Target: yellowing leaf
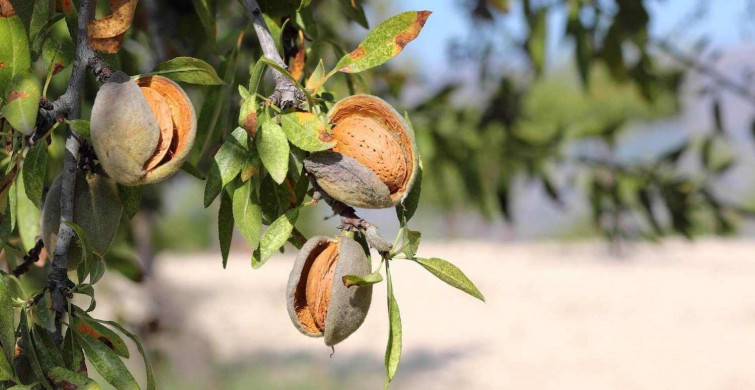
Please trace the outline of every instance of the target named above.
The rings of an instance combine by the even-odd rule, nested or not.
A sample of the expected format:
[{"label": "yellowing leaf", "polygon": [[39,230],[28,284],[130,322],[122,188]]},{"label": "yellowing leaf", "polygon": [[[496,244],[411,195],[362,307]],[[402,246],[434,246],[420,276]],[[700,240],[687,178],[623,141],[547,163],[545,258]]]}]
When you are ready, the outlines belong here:
[{"label": "yellowing leaf", "polygon": [[431,13],[430,11],[409,11],[390,18],[383,22],[374,29],[356,49],[339,60],[334,71],[339,71],[347,73],[357,73],[383,64],[400,53],[406,45],[417,37]]},{"label": "yellowing leaf", "polygon": [[124,34],[132,24],[136,7],[138,0],[110,0],[110,6],[113,13],[103,18],[92,21],[87,25],[87,30],[90,46],[96,50],[112,54],[118,52],[121,46]]}]

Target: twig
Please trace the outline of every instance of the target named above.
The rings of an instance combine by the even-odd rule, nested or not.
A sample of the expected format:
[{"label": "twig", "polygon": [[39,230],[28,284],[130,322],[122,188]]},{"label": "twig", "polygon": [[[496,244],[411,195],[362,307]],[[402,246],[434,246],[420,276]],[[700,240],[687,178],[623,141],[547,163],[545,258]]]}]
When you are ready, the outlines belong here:
[{"label": "twig", "polygon": [[36,243],[34,247],[23,258],[23,262],[16,267],[12,272],[15,277],[19,277],[29,271],[32,264],[38,261],[41,251],[44,246],[43,242],[40,238]]},{"label": "twig", "polygon": [[[274,40],[262,16],[262,12],[256,0],[238,0],[244,8],[248,17],[251,19],[264,56],[277,63],[283,68],[287,68],[276,48]],[[282,108],[298,107],[305,99],[304,94],[296,88],[292,82],[285,76],[276,70],[272,70],[276,86],[271,98],[275,105]]]},{"label": "twig", "polygon": [[710,66],[699,61],[691,56],[686,55],[680,50],[664,40],[653,43],[673,59],[687,67],[712,79],[716,84],[725,88],[745,99],[751,104],[755,105],[755,94],[745,86],[737,83],[737,82],[728,78]]}]

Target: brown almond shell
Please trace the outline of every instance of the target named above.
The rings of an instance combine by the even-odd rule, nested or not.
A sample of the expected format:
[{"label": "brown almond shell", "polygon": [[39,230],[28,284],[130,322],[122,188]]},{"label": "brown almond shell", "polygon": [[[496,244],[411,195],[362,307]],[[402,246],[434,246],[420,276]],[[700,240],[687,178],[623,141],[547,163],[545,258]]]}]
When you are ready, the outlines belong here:
[{"label": "brown almond shell", "polygon": [[338,143],[328,152],[344,156],[342,158],[324,153],[315,153],[309,156],[309,166],[319,185],[335,199],[352,206],[363,208],[384,208],[397,205],[407,196],[415,180],[418,167],[418,158],[415,137],[411,128],[401,115],[390,105],[379,97],[363,94],[359,94],[342,99],[333,106],[328,115],[328,122],[334,126],[331,135]]},{"label": "brown almond shell", "polygon": [[190,100],[181,87],[171,80],[161,76],[149,76],[133,80],[116,71],[117,77],[113,77],[99,89],[92,109],[91,122],[91,132],[92,142],[99,161],[106,173],[119,183],[126,185],[140,185],[158,182],[166,179],[177,172],[190,152],[196,137],[196,113]]},{"label": "brown almond shell", "polygon": [[[372,293],[372,286],[358,286],[346,287],[342,280],[343,276],[351,274],[364,275],[371,273],[371,267],[362,247],[351,238],[342,236],[334,239],[322,236],[316,236],[308,240],[299,252],[291,272],[287,286],[286,298],[289,315],[296,328],[302,333],[311,337],[323,337],[326,345],[331,346],[340,342],[357,330],[363,322],[369,309]],[[307,278],[313,263],[317,256],[331,245],[338,245],[338,257],[330,291],[330,296],[323,331],[316,324],[314,316],[307,308],[306,294]]]}]

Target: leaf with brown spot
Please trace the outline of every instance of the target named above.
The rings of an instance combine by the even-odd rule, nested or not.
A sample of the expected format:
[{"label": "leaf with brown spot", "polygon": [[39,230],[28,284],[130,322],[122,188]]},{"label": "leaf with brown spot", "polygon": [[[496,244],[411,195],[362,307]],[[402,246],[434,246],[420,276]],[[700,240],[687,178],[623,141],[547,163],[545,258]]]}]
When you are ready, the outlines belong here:
[{"label": "leaf with brown spot", "polygon": [[96,50],[112,54],[118,52],[121,46],[124,35],[133,22],[134,14],[138,0],[110,0],[110,6],[113,13],[106,17],[89,22],[87,26],[90,46]]},{"label": "leaf with brown spot", "polygon": [[17,15],[10,17],[0,17],[0,61],[3,65],[0,68],[0,93],[3,93],[13,79],[20,75],[26,75],[30,74],[31,59],[29,47],[29,43],[23,23]]},{"label": "leaf with brown spot", "polygon": [[293,58],[291,58],[289,65],[290,72],[293,77],[297,80],[301,80],[304,73],[305,64],[306,60],[306,49],[304,43],[304,39],[303,35],[300,30],[300,45],[299,49]]},{"label": "leaf with brown spot", "polygon": [[26,135],[30,135],[34,131],[38,110],[40,98],[40,91],[35,81],[27,75],[23,75],[15,78],[10,83],[6,97],[7,104],[0,109],[0,113],[14,129]]},{"label": "leaf with brown spot", "polygon": [[86,317],[77,317],[74,321],[76,332],[87,334],[93,338],[102,342],[115,352],[116,354],[125,358],[129,358],[129,351],[124,341],[117,333],[105,326]]},{"label": "leaf with brown spot", "polygon": [[348,73],[357,73],[383,64],[401,52],[406,45],[417,37],[431,13],[430,11],[409,11],[387,19],[370,32],[363,42],[354,50],[340,59],[331,74],[337,71]]},{"label": "leaf with brown spot", "polygon": [[0,0],[0,17],[6,18],[11,17],[16,15],[14,10],[12,6],[8,0]]}]

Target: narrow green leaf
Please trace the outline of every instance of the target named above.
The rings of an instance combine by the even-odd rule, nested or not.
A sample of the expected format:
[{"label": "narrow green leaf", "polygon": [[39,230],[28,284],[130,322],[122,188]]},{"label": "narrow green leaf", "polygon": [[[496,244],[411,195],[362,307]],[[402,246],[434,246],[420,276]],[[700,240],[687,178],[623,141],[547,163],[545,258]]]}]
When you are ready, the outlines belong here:
[{"label": "narrow green leaf", "polygon": [[342,281],[346,287],[357,286],[364,286],[376,284],[382,281],[383,279],[382,275],[378,272],[374,272],[367,275],[362,276],[356,275],[346,275],[342,277]]},{"label": "narrow green leaf", "polygon": [[282,129],[270,116],[266,110],[262,117],[261,127],[255,138],[255,144],[262,163],[276,182],[280,185],[286,177],[289,163],[289,154],[290,150],[287,138]]},{"label": "narrow green leaf", "polygon": [[64,389],[91,390],[98,390],[102,388],[93,380],[85,376],[72,371],[63,367],[57,366],[58,367],[53,367],[47,371],[47,375],[50,380],[56,387]]},{"label": "narrow green leaf", "polygon": [[0,113],[14,129],[26,135],[31,135],[34,130],[39,107],[40,96],[41,97],[39,88],[36,82],[28,75],[21,75],[12,79],[9,86],[6,90],[4,97],[6,104],[0,109]]},{"label": "narrow green leaf", "polygon": [[386,349],[384,362],[386,370],[386,378],[385,387],[387,388],[395,375],[400,361],[402,349],[402,326],[399,308],[394,295],[389,263],[386,261],[387,291],[387,298],[390,330]]},{"label": "narrow green leaf", "polygon": [[216,34],[216,12],[215,1],[211,0],[192,0],[196,12],[204,29],[210,43],[214,45]]},{"label": "narrow green leaf", "polygon": [[357,73],[383,64],[400,53],[406,45],[417,37],[431,13],[430,11],[409,11],[397,15],[386,20],[376,27],[358,46],[355,50],[341,58],[331,73],[337,71],[349,73]]},{"label": "narrow green leaf", "polygon": [[0,274],[0,344],[2,344],[7,360],[12,362],[13,358],[13,354],[16,342],[15,331],[15,324],[13,304],[13,294],[9,285],[9,281]]},{"label": "narrow green leaf", "polygon": [[21,318],[19,326],[21,333],[21,338],[25,348],[24,351],[31,368],[32,379],[41,382],[45,389],[52,389],[44,378],[44,372],[38,356],[35,349],[30,327],[30,323],[27,314],[26,310],[21,310]]},{"label": "narrow green leaf", "polygon": [[360,25],[365,28],[369,28],[369,24],[366,17],[365,12],[361,4],[361,0],[339,0],[340,6],[341,4],[341,9],[348,18],[356,22]]},{"label": "narrow green leaf", "polygon": [[417,258],[414,260],[434,275],[449,285],[467,293],[476,298],[484,302],[485,298],[484,297],[477,288],[458,267],[447,261],[439,258]]},{"label": "narrow green leaf", "polygon": [[546,8],[541,8],[529,23],[530,29],[529,35],[527,41],[527,49],[531,60],[537,74],[541,73],[545,64],[547,30],[547,12]]},{"label": "narrow green leaf", "polygon": [[248,135],[244,130],[238,126],[225,141],[214,157],[213,162],[208,173],[208,176],[204,194],[204,206],[208,207],[224,187],[234,179],[238,175],[247,159],[248,150],[247,145]]},{"label": "narrow green leaf", "polygon": [[81,346],[85,354],[88,361],[106,381],[112,385],[118,390],[139,390],[138,384],[119,357],[107,346],[103,343],[93,338],[87,334],[76,333],[77,339]]},{"label": "narrow green leaf", "polygon": [[306,82],[306,89],[310,91],[312,94],[316,94],[326,81],[324,65],[322,58],[317,66],[310,76]]},{"label": "narrow green leaf", "polygon": [[291,235],[293,229],[299,214],[299,208],[295,208],[286,212],[273,222],[265,232],[260,241],[260,246],[255,251],[252,258],[252,267],[256,269],[260,267],[274,254],[282,247]]},{"label": "narrow green leaf", "polygon": [[44,327],[46,331],[51,332],[55,332],[55,327],[54,318],[50,306],[49,292],[45,292],[35,307],[37,314],[38,319],[40,324]]},{"label": "narrow green leaf", "polygon": [[41,326],[37,324],[34,324],[31,330],[32,339],[35,351],[43,371],[46,372],[52,367],[64,364],[62,357],[58,348],[50,335],[50,333]]},{"label": "narrow green leaf", "polygon": [[76,332],[80,334],[83,333],[87,334],[93,338],[102,342],[115,352],[118,355],[125,358],[129,358],[130,355],[127,347],[123,339],[112,330],[98,322],[95,319],[86,317],[76,317],[73,322]]},{"label": "narrow green leaf", "polygon": [[152,369],[143,347],[138,337],[128,331],[122,326],[114,321],[95,320],[99,322],[107,324],[115,328],[120,332],[132,340],[136,344],[137,348],[141,355],[145,364],[146,369],[147,383],[147,390],[154,390],[156,386],[156,383]]},{"label": "narrow green leaf", "polygon": [[403,249],[399,252],[405,254],[406,257],[410,259],[414,257],[418,249],[420,243],[421,237],[421,232],[409,229],[404,229],[403,246],[402,244]]},{"label": "narrow green leaf", "polygon": [[306,7],[307,7],[311,4],[311,0],[301,0],[301,2],[298,9],[299,11]]},{"label": "narrow green leaf", "polygon": [[175,81],[184,82],[191,84],[210,85],[221,85],[225,83],[218,75],[215,69],[209,64],[202,60],[191,57],[177,57],[160,64],[151,72],[142,76],[161,75]]},{"label": "narrow green leaf", "polygon": [[15,376],[13,368],[7,357],[5,352],[5,348],[0,347],[0,363],[0,381],[12,380]]},{"label": "narrow green leaf", "polygon": [[74,329],[69,327],[66,332],[63,342],[62,349],[62,356],[66,367],[72,370],[76,371],[80,370],[82,362],[84,358],[83,350],[76,339]]},{"label": "narrow green leaf", "polygon": [[47,169],[48,157],[47,144],[44,140],[40,140],[40,142],[36,142],[29,150],[24,160],[22,172],[26,195],[34,204],[40,207],[44,182],[47,175]]},{"label": "narrow green leaf", "polygon": [[0,18],[0,65],[0,94],[4,95],[12,80],[21,75],[28,75],[30,72],[31,62],[29,44],[23,24],[21,20],[17,15],[9,18]]},{"label": "narrow green leaf", "polygon": [[223,268],[226,268],[233,232],[234,224],[234,220],[232,204],[232,199],[227,191],[222,191],[220,195],[220,205],[218,215],[218,235],[221,253],[223,261]]},{"label": "narrow green leaf", "polygon": [[124,186],[119,184],[118,187],[119,195],[123,208],[124,215],[129,219],[133,218],[140,209],[143,190],[143,186]]},{"label": "narrow green leaf", "polygon": [[45,61],[45,69],[50,70],[54,76],[59,73],[73,62],[73,54],[74,50],[73,43],[70,38],[64,39],[48,38],[42,47],[42,57]]},{"label": "narrow green leaf", "polygon": [[290,142],[299,148],[306,151],[313,152],[327,150],[333,147],[336,143],[329,134],[326,127],[315,114],[303,112],[293,112],[281,115],[281,124],[283,131]]},{"label": "narrow green leaf", "polygon": [[77,119],[72,120],[66,120],[66,122],[75,133],[86,140],[91,143],[92,142],[91,138],[90,129],[90,122],[87,120]]},{"label": "narrow green leaf", "polygon": [[203,181],[206,179],[203,173],[194,165],[187,161],[185,161],[181,166],[181,170],[198,179]]},{"label": "narrow green leaf", "polygon": [[36,243],[36,238],[39,234],[39,228],[40,212],[34,202],[30,200],[26,194],[23,176],[16,178],[17,216],[18,231],[22,241],[23,247],[25,251],[29,251]]},{"label": "narrow green leaf", "polygon": [[45,0],[40,1],[35,1],[35,10],[30,28],[30,40],[31,56],[32,62],[36,62],[43,50],[43,45],[49,41],[48,36],[51,30],[56,23],[63,18],[62,14],[54,15],[55,9],[55,1]]},{"label": "narrow green leaf", "polygon": [[[89,255],[94,252],[93,248],[90,243],[86,232],[81,226],[73,222],[64,222],[72,228],[78,239],[82,250],[82,262],[87,262]],[[69,259],[69,261],[73,261],[75,259]]]},{"label": "narrow green leaf", "polygon": [[9,0],[16,14],[20,19],[23,23],[25,29],[25,33],[29,32],[31,22],[34,10],[34,1],[24,0]]},{"label": "narrow green leaf", "polygon": [[253,181],[250,180],[234,190],[232,202],[232,208],[234,220],[240,231],[250,247],[256,248],[260,241],[262,222],[261,208],[258,200]]}]

